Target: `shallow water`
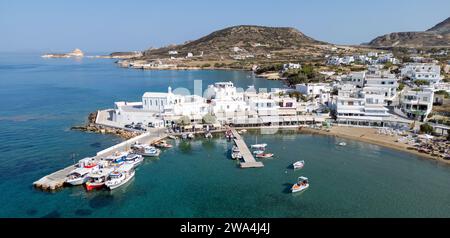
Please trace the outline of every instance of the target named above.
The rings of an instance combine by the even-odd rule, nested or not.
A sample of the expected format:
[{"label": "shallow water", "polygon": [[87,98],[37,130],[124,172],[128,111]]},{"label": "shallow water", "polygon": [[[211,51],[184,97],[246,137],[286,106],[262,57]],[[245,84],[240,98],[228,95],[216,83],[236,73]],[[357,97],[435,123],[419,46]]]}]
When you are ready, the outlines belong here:
[{"label": "shallow water", "polygon": [[[135,178],[127,185],[114,191],[87,192],[81,187],[70,187],[54,193],[41,192],[31,187],[32,182],[51,172],[73,163],[72,152],[78,160],[121,141],[113,136],[70,131],[70,127],[84,122],[89,112],[102,108],[109,108],[118,100],[139,100],[144,91],[165,91],[168,86],[192,88],[194,79],[203,79],[203,88],[212,82],[232,80],[237,86],[244,87],[254,84],[258,87],[282,87],[279,82],[257,79],[247,72],[219,71],[146,71],[122,69],[115,66],[112,59],[84,59],[80,61],[69,59],[42,59],[36,54],[1,54],[0,59],[0,94],[2,98],[0,120],[0,189],[3,193],[0,197],[0,217],[450,217],[450,168],[409,154],[373,145],[345,140],[347,147],[335,146],[339,141],[333,137],[299,134],[288,131],[282,131],[273,135],[260,135],[255,130],[243,136],[248,143],[267,143],[275,158],[262,160],[265,166],[261,169],[239,169],[235,161],[229,159],[231,144],[218,135],[212,140],[199,139],[189,142],[178,142],[174,148],[163,152],[160,159],[148,159],[137,171]],[[295,195],[289,194],[289,189],[300,175],[309,177],[311,187],[302,194]],[[296,172],[288,167],[297,160],[306,160],[306,167]]]}]

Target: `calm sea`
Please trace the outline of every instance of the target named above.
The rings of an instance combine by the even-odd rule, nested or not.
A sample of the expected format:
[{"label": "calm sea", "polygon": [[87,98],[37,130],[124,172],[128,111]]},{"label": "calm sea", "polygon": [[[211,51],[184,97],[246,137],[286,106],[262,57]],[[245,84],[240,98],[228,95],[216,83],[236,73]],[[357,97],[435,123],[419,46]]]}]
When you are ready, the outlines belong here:
[{"label": "calm sea", "polygon": [[[114,191],[87,192],[81,187],[67,188],[55,193],[42,192],[34,189],[32,183],[43,176],[73,163],[72,153],[78,160],[121,141],[112,136],[70,131],[71,126],[84,123],[88,113],[101,108],[112,108],[114,100],[138,101],[145,91],[166,91],[168,86],[193,89],[195,80],[203,80],[203,86],[220,81],[231,81],[241,88],[253,85],[266,88],[283,87],[279,82],[256,79],[251,73],[230,71],[143,71],[118,68],[111,59],[41,59],[38,54],[0,54],[0,192],[0,217],[450,217],[450,168],[412,155],[364,143],[347,141],[347,147],[336,147],[337,139],[330,137],[299,134],[288,131],[282,131],[274,135],[260,135],[256,132],[251,132],[244,136],[248,143],[268,143],[270,152],[276,153],[274,159],[264,160],[265,168],[244,170],[238,168],[236,162],[229,159],[231,144],[218,136],[211,140],[200,139],[187,143],[178,141],[174,149],[164,151],[159,159],[148,159],[137,171],[135,178],[126,186]],[[307,176],[312,186],[302,194],[296,195],[289,194],[289,189],[299,176]],[[298,160],[306,160],[304,170],[294,171],[288,165]]]}]

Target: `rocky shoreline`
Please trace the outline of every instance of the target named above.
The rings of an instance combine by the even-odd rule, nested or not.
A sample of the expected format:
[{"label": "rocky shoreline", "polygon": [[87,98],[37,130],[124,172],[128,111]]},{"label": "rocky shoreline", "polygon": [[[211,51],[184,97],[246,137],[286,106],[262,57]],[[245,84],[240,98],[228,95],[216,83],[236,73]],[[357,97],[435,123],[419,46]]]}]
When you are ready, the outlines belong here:
[{"label": "rocky shoreline", "polygon": [[109,127],[101,125],[99,125],[95,123],[97,115],[97,112],[91,112],[88,117],[88,121],[85,125],[79,126],[75,126],[71,127],[71,130],[96,133],[105,134],[111,134],[127,140],[137,136],[141,134],[139,132],[135,132],[129,131],[122,129]]}]

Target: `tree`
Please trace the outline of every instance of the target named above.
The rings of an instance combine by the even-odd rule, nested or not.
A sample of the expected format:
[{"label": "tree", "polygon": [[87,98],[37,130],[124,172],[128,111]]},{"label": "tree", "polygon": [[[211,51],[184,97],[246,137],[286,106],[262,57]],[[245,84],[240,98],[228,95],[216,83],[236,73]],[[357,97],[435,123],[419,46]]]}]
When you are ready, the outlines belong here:
[{"label": "tree", "polygon": [[202,119],[202,120],[204,124],[212,124],[216,122],[216,120],[217,120],[215,116],[209,113],[205,115]]},{"label": "tree", "polygon": [[191,122],[190,118],[186,116],[183,116],[178,119],[177,124],[184,125],[190,125],[191,123]]},{"label": "tree", "polygon": [[432,134],[434,131],[433,127],[430,125],[426,123],[421,125],[420,126],[420,132],[424,133],[425,134]]},{"label": "tree", "polygon": [[417,80],[413,82],[418,86],[425,85],[429,85],[430,84],[429,81],[425,80]]},{"label": "tree", "polygon": [[405,85],[404,83],[399,83],[398,90],[398,91],[402,91],[404,89]]}]

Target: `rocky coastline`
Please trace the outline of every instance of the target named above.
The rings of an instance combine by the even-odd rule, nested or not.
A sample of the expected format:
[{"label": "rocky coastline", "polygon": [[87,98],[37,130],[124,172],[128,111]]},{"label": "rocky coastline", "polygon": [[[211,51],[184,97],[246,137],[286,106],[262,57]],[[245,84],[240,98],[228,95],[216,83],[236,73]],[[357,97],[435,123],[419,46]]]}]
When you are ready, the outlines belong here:
[{"label": "rocky coastline", "polygon": [[95,123],[97,115],[97,112],[93,112],[89,114],[88,118],[88,122],[84,125],[71,127],[71,131],[72,130],[95,133],[106,134],[111,134],[119,137],[126,140],[130,139],[139,135],[141,133],[137,132],[129,131],[123,129],[115,128],[110,127],[101,125]]}]

